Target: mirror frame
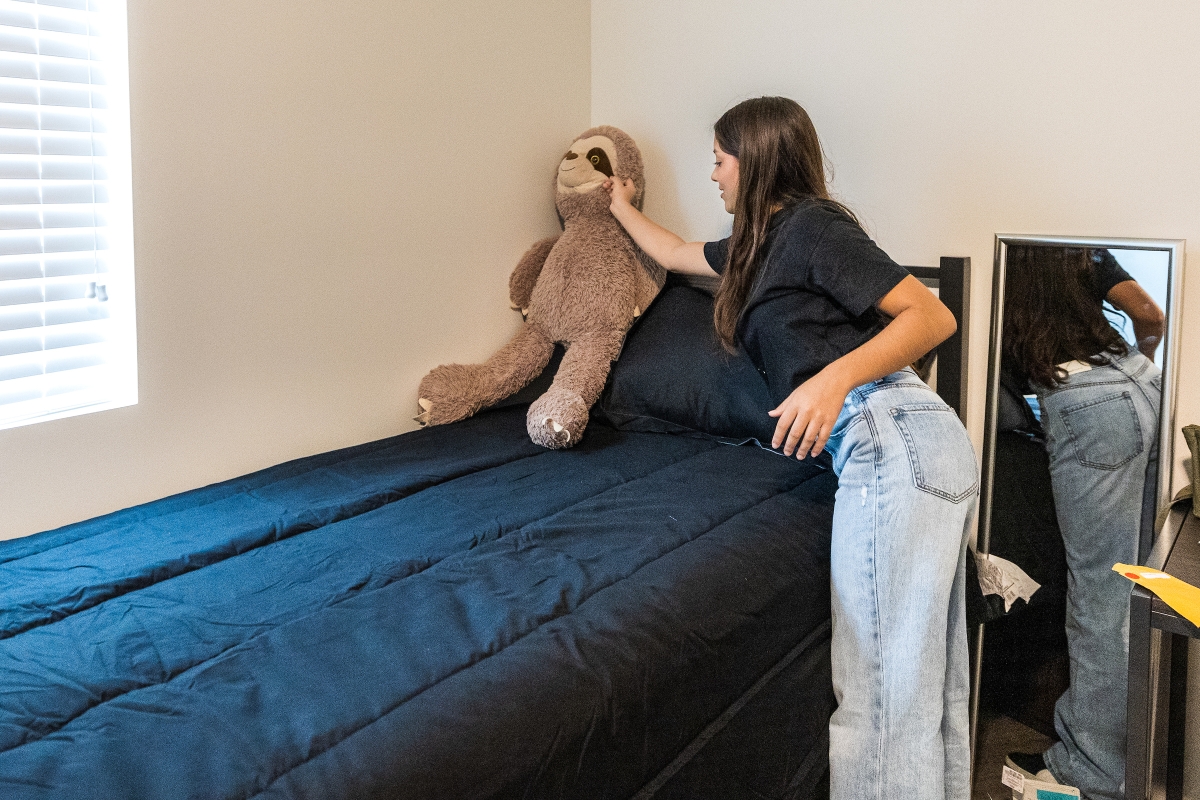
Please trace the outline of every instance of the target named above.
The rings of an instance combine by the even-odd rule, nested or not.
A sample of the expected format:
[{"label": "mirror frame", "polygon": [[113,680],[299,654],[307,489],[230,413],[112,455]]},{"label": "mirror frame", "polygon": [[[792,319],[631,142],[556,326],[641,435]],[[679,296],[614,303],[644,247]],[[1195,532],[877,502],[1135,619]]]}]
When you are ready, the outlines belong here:
[{"label": "mirror frame", "polygon": [[[1166,305],[1163,310],[1166,320],[1163,342],[1162,391],[1158,438],[1159,465],[1155,496],[1157,509],[1170,500],[1174,473],[1175,399],[1177,390],[1179,337],[1183,316],[1181,310],[1185,240],[996,234],[995,246],[988,370],[982,461],[979,521],[976,552],[983,555],[990,553],[991,514],[1001,353],[1000,342],[1003,324],[1006,253],[1008,246],[1014,244],[1050,245],[1167,252],[1169,256]],[[1150,550],[1152,535],[1139,543],[1139,563],[1144,561]]]},{"label": "mirror frame", "polygon": [[[1163,251],[1169,253],[1165,315],[1166,323],[1163,340],[1163,387],[1160,401],[1159,440],[1159,464],[1155,497],[1158,509],[1170,500],[1174,473],[1175,413],[1182,314],[1182,291],[1186,240],[1039,235],[997,234],[995,240],[988,366],[979,506],[974,553],[985,556],[990,553],[990,545],[998,408],[1006,258],[1008,245],[1015,244],[1054,245],[1115,249]],[[972,669],[969,708],[969,733],[973,786],[980,706],[984,628],[982,624],[975,628],[971,649]],[[1138,564],[1144,563],[1152,547],[1153,531],[1147,531],[1139,543]]]}]

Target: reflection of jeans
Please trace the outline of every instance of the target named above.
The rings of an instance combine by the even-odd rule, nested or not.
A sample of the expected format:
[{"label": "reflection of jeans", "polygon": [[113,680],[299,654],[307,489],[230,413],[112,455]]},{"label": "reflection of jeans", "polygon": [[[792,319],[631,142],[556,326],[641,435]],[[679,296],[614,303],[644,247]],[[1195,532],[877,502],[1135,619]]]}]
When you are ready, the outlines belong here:
[{"label": "reflection of jeans", "polygon": [[965,622],[965,546],[978,486],[975,456],[965,430],[953,411],[908,369],[850,392],[828,444],[839,479],[834,515],[832,552],[833,678],[838,707],[830,723],[831,800],[899,798],[909,800],[969,798],[968,689],[968,653]]},{"label": "reflection of jeans", "polygon": [[1065,383],[1053,389],[1038,388],[1050,460],[1051,482],[1069,570],[1066,627],[1070,665],[1070,686],[1055,706],[1055,726],[1061,740],[1046,753],[1046,764],[1060,782],[1078,787],[1085,796],[1098,799],[1123,797],[1130,582],[1110,570],[1115,562],[1136,563],[1148,464],[1156,462],[1161,379],[1159,368],[1135,350],[1124,357],[1111,357],[1110,364],[1070,375]]}]

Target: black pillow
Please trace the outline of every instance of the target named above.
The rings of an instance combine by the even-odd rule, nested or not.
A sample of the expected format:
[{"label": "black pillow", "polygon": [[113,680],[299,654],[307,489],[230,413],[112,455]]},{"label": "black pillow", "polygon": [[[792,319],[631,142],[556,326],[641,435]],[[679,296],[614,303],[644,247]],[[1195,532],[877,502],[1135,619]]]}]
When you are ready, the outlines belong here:
[{"label": "black pillow", "polygon": [[768,448],[777,422],[766,414],[773,407],[765,381],[745,353],[729,354],[719,344],[712,321],[713,299],[706,292],[674,280],[674,275],[652,305],[630,329],[619,359],[614,363],[608,384],[594,410],[594,414],[620,430],[701,434],[722,439],[745,441],[753,438]]}]

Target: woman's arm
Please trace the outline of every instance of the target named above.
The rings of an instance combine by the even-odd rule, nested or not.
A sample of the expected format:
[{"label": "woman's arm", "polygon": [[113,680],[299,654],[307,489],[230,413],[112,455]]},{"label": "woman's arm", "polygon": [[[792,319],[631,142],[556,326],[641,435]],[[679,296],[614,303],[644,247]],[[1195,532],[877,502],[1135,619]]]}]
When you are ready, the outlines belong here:
[{"label": "woman's arm", "polygon": [[1128,315],[1132,322],[1138,350],[1152,360],[1165,331],[1165,317],[1163,312],[1145,290],[1134,280],[1127,280],[1114,285],[1108,293],[1106,298],[1114,307]]},{"label": "woman's arm", "polygon": [[656,224],[630,204],[635,190],[633,182],[628,179],[613,178],[606,181],[604,185],[611,195],[610,211],[643,251],[669,271],[714,277],[718,274],[709,267],[703,252],[703,242],[685,242],[677,235]]},{"label": "woman's arm", "polygon": [[779,419],[771,445],[790,456],[794,451],[798,458],[817,455],[823,450],[848,394],[853,389],[903,368],[934,348],[957,330],[957,322],[947,307],[913,276],[907,276],[879,301],[877,308],[892,319],[880,333],[854,350],[833,362],[794,390],[788,398],[768,414]]}]

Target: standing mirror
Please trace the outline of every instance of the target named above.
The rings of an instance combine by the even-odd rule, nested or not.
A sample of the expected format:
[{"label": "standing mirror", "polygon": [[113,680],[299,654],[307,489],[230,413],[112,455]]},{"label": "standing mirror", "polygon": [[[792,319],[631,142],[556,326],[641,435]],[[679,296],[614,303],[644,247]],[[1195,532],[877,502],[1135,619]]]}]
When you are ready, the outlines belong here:
[{"label": "standing mirror", "polygon": [[973,753],[982,714],[1011,718],[1043,736],[1045,768],[1090,796],[1119,796],[1124,776],[1125,708],[1129,584],[1110,570],[1114,562],[1142,563],[1152,547],[1154,511],[1171,496],[1175,395],[1184,241],[998,235],[996,247],[979,522],[974,561],[980,590],[968,608],[975,635],[971,713]]}]

